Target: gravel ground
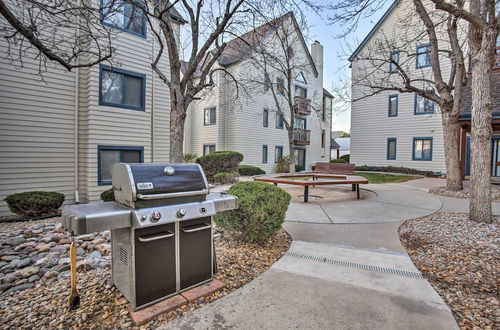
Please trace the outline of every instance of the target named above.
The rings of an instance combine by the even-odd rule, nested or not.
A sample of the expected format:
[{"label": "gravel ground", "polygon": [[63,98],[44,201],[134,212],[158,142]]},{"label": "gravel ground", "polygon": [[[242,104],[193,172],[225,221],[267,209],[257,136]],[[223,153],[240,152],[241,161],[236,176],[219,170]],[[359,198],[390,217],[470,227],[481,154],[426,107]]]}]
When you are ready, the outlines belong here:
[{"label": "gravel ground", "polygon": [[437,213],[428,216],[407,221],[400,227],[400,237],[413,262],[425,276],[452,310],[453,314],[459,325],[463,329],[500,329],[500,306],[499,302],[500,284],[500,255],[499,251],[500,237],[500,223],[498,217],[495,224],[476,223],[468,220],[468,214],[450,213]]},{"label": "gravel ground", "polygon": [[[109,232],[86,235],[74,237],[78,247],[78,280],[77,285],[81,300],[80,308],[75,311],[67,312],[67,300],[70,292],[69,283],[68,235],[57,226],[58,218],[34,222],[0,223],[0,329],[35,329],[73,328],[92,329],[126,327],[135,328],[129,314],[129,304],[119,291],[111,285],[111,274],[109,248]],[[227,288],[155,319],[140,327],[145,330],[164,324],[222,297],[247,283],[266,270],[288,250],[292,238],[283,229],[270,241],[262,246],[238,243],[221,233],[216,234],[215,240],[219,270],[215,277],[226,284]]]},{"label": "gravel ground", "polygon": [[[470,197],[471,192],[470,187],[466,186],[465,186],[463,190],[459,191],[450,191],[446,189],[446,186],[440,186],[442,187],[438,187],[430,189],[429,192],[438,195],[447,197],[451,197],[463,199],[469,199]],[[500,187],[492,184],[491,189],[491,197],[493,201],[500,201]]]}]

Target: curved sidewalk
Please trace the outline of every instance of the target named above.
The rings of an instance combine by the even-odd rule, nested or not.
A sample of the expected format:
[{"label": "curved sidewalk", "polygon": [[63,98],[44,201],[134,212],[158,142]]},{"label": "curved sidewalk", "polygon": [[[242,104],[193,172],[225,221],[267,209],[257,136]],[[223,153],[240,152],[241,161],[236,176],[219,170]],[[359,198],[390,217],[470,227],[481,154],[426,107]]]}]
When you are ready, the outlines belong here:
[{"label": "curved sidewalk", "polygon": [[450,311],[436,292],[417,270],[399,242],[398,227],[404,220],[433,213],[443,206],[440,198],[411,187],[384,184],[386,185],[367,185],[363,187],[373,191],[365,200],[338,202],[320,202],[307,204],[292,201],[284,228],[294,237],[288,253],[263,274],[248,284],[227,296],[168,325],[169,329],[349,329],[458,329],[457,325]]}]

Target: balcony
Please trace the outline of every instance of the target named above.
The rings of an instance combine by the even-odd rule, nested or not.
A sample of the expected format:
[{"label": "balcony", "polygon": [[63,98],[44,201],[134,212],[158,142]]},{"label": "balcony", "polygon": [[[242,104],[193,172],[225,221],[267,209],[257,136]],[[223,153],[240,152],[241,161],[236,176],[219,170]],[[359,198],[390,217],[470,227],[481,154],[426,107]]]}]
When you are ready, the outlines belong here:
[{"label": "balcony", "polygon": [[497,47],[496,50],[495,56],[495,60],[493,68],[493,70],[500,71],[500,47]]},{"label": "balcony", "polygon": [[294,113],[297,115],[303,115],[308,116],[311,112],[311,100],[300,96],[295,96],[294,99]]},{"label": "balcony", "polygon": [[293,136],[294,144],[296,145],[300,145],[302,146],[311,144],[310,143],[310,130],[298,128],[294,128],[293,132]]}]

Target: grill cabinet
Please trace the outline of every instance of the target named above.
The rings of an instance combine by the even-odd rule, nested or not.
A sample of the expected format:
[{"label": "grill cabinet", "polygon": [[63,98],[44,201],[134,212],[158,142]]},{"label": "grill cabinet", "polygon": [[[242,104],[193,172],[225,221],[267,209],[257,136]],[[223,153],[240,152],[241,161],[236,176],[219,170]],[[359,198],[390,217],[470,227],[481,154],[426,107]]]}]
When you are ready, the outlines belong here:
[{"label": "grill cabinet", "polygon": [[212,223],[212,216],[218,212],[237,208],[237,197],[221,193],[209,193],[208,185],[202,168],[197,164],[131,164],[119,163],[114,166],[112,179],[115,202],[65,206],[62,213],[63,228],[77,235],[111,229],[112,249],[112,276],[114,284],[130,302],[134,310],[144,307],[188,289],[212,280],[213,275],[214,257]]}]

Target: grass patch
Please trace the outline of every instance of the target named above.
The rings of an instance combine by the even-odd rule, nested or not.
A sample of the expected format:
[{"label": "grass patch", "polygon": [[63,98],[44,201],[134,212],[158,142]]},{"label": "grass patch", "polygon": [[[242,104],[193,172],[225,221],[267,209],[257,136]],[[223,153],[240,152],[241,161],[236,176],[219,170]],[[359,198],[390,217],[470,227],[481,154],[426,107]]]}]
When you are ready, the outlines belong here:
[{"label": "grass patch", "polygon": [[356,172],[355,175],[363,177],[369,181],[369,183],[375,184],[384,183],[388,183],[403,182],[415,179],[418,177],[411,176],[395,175],[380,173],[364,173]]}]

